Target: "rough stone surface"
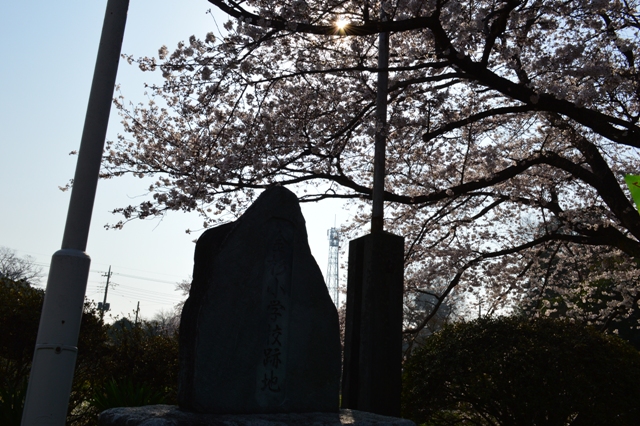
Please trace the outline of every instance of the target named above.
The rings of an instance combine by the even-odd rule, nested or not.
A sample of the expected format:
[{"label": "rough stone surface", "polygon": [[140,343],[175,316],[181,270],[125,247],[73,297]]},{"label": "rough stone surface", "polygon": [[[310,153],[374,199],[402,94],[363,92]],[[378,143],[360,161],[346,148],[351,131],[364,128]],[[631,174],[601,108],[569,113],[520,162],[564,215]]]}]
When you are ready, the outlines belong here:
[{"label": "rough stone surface", "polygon": [[159,405],[152,406],[108,409],[100,414],[99,426],[304,426],[339,426],[343,425],[366,426],[415,426],[415,423],[409,420],[385,416],[353,410],[344,409],[336,413],[300,413],[278,414],[228,415],[222,415],[191,413],[180,410],[177,406]]},{"label": "rough stone surface", "polygon": [[310,252],[304,220],[296,196],[284,187],[274,187],[265,191],[237,221],[208,230],[199,239],[196,246],[194,271],[191,292],[183,310],[180,332],[180,358],[179,403],[181,409],[202,413],[233,414],[311,412],[337,412],[339,400],[340,350],[338,317],[320,270]]}]

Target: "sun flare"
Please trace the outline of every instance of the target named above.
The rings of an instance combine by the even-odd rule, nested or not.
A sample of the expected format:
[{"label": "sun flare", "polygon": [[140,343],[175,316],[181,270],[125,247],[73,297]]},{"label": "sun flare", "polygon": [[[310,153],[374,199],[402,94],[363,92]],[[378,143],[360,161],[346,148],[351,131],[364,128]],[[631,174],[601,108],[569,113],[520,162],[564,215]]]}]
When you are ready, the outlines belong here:
[{"label": "sun flare", "polygon": [[336,28],[341,31],[345,29],[345,28],[349,23],[348,21],[341,18],[339,18],[335,23]]}]

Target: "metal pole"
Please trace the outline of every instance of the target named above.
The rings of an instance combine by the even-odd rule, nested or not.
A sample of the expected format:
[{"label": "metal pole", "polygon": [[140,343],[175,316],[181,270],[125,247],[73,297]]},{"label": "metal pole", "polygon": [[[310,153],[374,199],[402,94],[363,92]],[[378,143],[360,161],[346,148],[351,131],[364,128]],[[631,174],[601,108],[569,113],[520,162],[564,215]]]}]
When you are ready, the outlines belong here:
[{"label": "metal pole", "polygon": [[[371,232],[381,232],[384,228],[383,218],[385,169],[387,122],[388,70],[389,48],[389,32],[379,33],[378,62],[377,99],[376,108],[376,121],[374,155],[374,168],[372,204]],[[381,5],[380,20],[386,21],[386,14],[383,7],[385,2],[382,0]]]},{"label": "metal pole", "polygon": [[108,0],[85,120],[61,250],[53,254],[47,285],[22,419],[22,426],[50,425],[61,426],[65,424],[77,352],[77,343],[90,264],[90,257],[85,253],[107,127],[126,20],[129,0]]}]

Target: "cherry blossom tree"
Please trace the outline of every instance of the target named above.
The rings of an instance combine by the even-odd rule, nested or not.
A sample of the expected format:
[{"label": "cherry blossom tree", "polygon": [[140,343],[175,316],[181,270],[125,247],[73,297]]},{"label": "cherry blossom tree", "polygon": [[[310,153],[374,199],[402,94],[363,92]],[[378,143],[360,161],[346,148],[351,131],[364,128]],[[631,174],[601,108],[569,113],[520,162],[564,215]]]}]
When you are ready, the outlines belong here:
[{"label": "cherry blossom tree", "polygon": [[[524,299],[539,298],[541,306],[548,302],[547,294],[599,298],[601,293],[588,291],[590,283],[608,280],[612,297],[586,321],[602,324],[629,316],[639,300],[640,219],[624,188],[624,173],[638,173],[640,83],[636,62],[640,21],[637,0],[479,0],[475,1],[413,0],[352,1],[348,0],[208,0],[230,17],[222,33],[190,38],[171,52],[163,46],[156,57],[127,58],[145,71],[161,72],[165,83],[151,87],[149,104],[129,105],[122,96],[115,101],[123,117],[126,133],[106,146],[102,175],[105,179],[127,174],[154,178],[142,203],[116,209],[124,217],[112,227],[121,228],[126,221],[161,216],[171,210],[198,211],[207,228],[228,214],[238,215],[261,189],[276,184],[291,186],[303,202],[341,197],[360,209],[349,229],[354,236],[368,223],[372,183],[373,134],[381,129],[375,118],[378,33],[390,33],[387,139],[385,228],[405,237],[407,310],[425,293],[437,301],[432,308],[406,322],[406,335],[417,336],[452,294],[482,303],[487,314]],[[564,314],[578,317],[580,304],[572,303]]]}]

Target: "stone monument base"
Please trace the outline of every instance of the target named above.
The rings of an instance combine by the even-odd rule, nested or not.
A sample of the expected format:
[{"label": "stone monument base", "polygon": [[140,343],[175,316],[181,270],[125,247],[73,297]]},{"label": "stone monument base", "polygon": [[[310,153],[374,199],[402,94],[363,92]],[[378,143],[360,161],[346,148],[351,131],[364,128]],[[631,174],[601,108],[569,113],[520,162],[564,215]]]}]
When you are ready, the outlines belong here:
[{"label": "stone monument base", "polygon": [[337,413],[298,413],[276,414],[246,414],[226,415],[202,414],[183,411],[176,406],[168,405],[150,405],[152,406],[114,408],[102,412],[99,417],[99,426],[304,426],[308,425],[319,426],[340,426],[345,425],[368,426],[415,426],[414,422],[404,419],[379,415],[371,413],[347,409],[342,409]]}]

